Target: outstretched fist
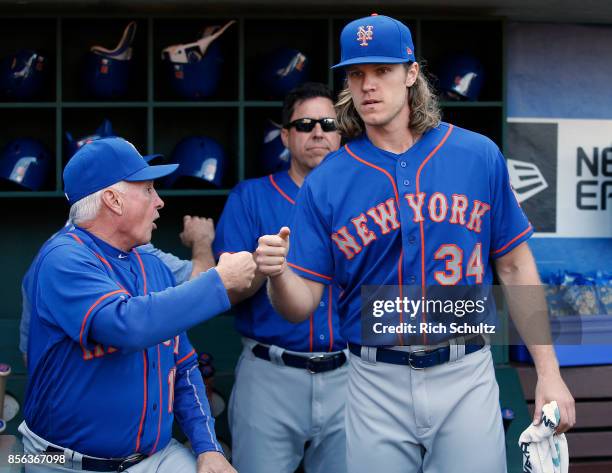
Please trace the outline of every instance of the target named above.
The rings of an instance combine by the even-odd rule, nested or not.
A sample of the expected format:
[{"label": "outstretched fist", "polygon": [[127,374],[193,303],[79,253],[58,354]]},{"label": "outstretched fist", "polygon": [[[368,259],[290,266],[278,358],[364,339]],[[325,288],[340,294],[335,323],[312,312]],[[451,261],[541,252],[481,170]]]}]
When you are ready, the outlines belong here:
[{"label": "outstretched fist", "polygon": [[223,253],[220,257],[216,269],[227,291],[242,291],[248,289],[255,276],[256,265],[250,252],[243,251],[236,253]]},{"label": "outstretched fist", "polygon": [[255,252],[255,261],[257,265],[257,270],[267,276],[274,277],[282,274],[285,270],[287,265],[286,258],[289,248],[289,243],[290,229],[287,227],[282,227],[277,235],[265,235],[259,238],[258,242],[258,246]]}]

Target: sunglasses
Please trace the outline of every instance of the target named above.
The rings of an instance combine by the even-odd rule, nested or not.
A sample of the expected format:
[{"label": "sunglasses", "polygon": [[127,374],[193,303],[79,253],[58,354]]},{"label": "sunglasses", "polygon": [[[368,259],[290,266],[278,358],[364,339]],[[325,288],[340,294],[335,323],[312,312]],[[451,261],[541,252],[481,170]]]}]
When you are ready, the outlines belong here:
[{"label": "sunglasses", "polygon": [[333,132],[337,130],[336,122],[335,119],[331,118],[311,119],[313,118],[300,118],[289,123],[284,127],[288,129],[295,127],[296,131],[306,133],[311,132],[318,122],[321,126],[323,132]]}]

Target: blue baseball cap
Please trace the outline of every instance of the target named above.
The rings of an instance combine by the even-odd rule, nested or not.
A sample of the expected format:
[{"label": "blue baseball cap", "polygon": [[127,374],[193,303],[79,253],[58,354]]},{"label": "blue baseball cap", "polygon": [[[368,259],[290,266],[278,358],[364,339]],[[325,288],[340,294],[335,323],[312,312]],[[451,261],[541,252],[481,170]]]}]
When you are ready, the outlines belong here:
[{"label": "blue baseball cap", "polygon": [[341,50],[341,62],[333,66],[332,69],[357,64],[369,64],[376,63],[388,64],[412,62],[416,61],[414,51],[414,46],[409,28],[401,22],[388,16],[373,14],[369,16],[355,20],[346,25],[342,31],[340,38]]},{"label": "blue baseball cap", "polygon": [[[79,149],[70,160],[66,166],[63,173],[65,195],[71,205],[85,197],[121,181],[136,182],[153,180],[167,175],[178,169],[178,164],[160,165],[150,166],[145,159],[130,142],[118,137],[111,137],[96,140]],[[146,157],[150,159],[155,156]]]}]

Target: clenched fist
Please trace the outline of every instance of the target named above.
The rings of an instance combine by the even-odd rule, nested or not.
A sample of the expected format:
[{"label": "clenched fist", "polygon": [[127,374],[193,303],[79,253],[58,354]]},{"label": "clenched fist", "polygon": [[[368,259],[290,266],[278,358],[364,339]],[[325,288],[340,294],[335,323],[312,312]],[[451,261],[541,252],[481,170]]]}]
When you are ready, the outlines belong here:
[{"label": "clenched fist", "polygon": [[192,248],[198,244],[211,245],[215,237],[214,219],[194,216],[186,215],[183,218],[183,231],[179,235],[180,239],[185,247]]},{"label": "clenched fist", "polygon": [[223,253],[220,257],[216,269],[227,291],[242,291],[249,288],[255,275],[256,266],[251,253],[243,251],[236,253]]},{"label": "clenched fist", "polygon": [[285,270],[287,265],[286,258],[289,248],[289,241],[290,229],[287,227],[282,227],[277,235],[265,235],[259,238],[258,242],[258,246],[255,252],[255,261],[257,265],[257,270],[267,276],[274,277],[282,274]]}]

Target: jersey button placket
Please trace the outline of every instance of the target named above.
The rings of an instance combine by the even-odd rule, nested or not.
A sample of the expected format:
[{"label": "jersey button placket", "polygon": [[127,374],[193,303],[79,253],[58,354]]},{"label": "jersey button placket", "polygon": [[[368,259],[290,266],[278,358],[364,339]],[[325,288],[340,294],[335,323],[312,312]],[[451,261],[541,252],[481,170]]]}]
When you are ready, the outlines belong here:
[{"label": "jersey button placket", "polygon": [[410,189],[412,184],[415,180],[414,170],[411,169],[410,162],[404,158],[398,161],[399,167],[396,168],[396,176],[399,194],[399,210],[401,221],[401,225],[403,248],[404,255],[403,260],[403,273],[404,275],[402,283],[408,285],[414,285],[416,282],[416,277],[409,272],[414,268],[409,267],[409,263],[414,257],[413,252],[418,251],[416,247],[417,239],[412,233],[414,231],[413,214],[411,209],[407,202],[406,195],[412,192]]}]

